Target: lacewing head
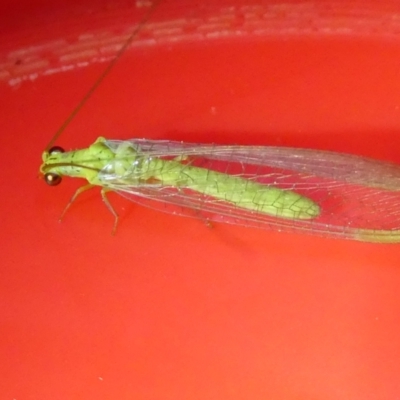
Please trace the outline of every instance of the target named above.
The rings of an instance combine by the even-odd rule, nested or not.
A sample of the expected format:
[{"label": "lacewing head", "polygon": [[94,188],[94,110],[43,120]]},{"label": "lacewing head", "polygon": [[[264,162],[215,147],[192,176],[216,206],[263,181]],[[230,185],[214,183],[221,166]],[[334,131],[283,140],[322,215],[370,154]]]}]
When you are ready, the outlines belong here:
[{"label": "lacewing head", "polygon": [[[62,177],[58,174],[53,172],[49,172],[44,174],[44,179],[46,183],[50,186],[55,186],[61,183],[62,179]],[[64,153],[64,149],[62,147],[58,146],[54,146],[45,154],[49,155],[53,155],[59,153]]]}]

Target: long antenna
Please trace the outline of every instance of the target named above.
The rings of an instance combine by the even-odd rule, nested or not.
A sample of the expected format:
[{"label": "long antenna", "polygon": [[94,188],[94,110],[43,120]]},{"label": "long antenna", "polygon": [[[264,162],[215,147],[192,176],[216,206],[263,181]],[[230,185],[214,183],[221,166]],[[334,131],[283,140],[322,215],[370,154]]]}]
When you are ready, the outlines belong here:
[{"label": "long antenna", "polygon": [[129,46],[130,46],[133,40],[138,33],[147,22],[159,4],[162,0],[153,1],[153,5],[149,9],[143,18],[138,24],[132,32],[126,41],[117,53],[115,57],[110,61],[104,70],[99,77],[86,94],[73,110],[54,135],[46,147],[47,151],[54,144],[61,134],[74,118],[93,94],[121,57]]}]

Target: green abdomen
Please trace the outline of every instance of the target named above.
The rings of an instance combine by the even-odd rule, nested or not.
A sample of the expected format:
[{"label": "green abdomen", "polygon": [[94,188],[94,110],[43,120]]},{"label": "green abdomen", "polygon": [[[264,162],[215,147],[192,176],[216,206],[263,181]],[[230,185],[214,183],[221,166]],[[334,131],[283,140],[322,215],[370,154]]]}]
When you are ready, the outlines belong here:
[{"label": "green abdomen", "polygon": [[153,177],[163,182],[164,184],[182,188],[187,188],[230,203],[236,207],[270,215],[276,217],[295,219],[311,219],[316,217],[320,214],[320,209],[318,205],[310,199],[290,190],[285,190],[259,183],[251,181],[247,179],[202,168],[182,164],[177,161],[172,161],[154,160],[154,171],[158,171]]}]

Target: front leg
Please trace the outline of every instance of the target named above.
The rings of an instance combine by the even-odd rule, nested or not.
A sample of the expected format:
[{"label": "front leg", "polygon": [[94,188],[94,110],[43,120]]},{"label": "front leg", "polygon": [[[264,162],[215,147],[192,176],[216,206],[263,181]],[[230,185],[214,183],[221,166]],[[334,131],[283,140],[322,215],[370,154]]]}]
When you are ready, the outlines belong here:
[{"label": "front leg", "polygon": [[67,205],[64,209],[59,219],[59,222],[61,222],[65,215],[67,211],[80,194],[95,187],[95,185],[88,183],[90,184],[87,184],[78,188],[70,200]]}]

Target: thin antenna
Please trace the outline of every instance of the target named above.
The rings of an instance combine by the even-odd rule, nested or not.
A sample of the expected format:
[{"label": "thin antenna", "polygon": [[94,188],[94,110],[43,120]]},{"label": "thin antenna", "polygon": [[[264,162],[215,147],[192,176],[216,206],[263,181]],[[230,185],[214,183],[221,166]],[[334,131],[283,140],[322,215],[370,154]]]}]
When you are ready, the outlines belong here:
[{"label": "thin antenna", "polygon": [[150,18],[152,14],[162,0],[158,0],[153,2],[153,4],[143,18],[138,24],[132,32],[128,39],[120,49],[115,57],[110,62],[97,80],[78,104],[71,113],[54,135],[46,147],[47,151],[54,144],[61,134],[74,118],[82,108],[99,86],[115,65],[126,50],[131,44],[133,40],[138,33],[144,25]]}]

